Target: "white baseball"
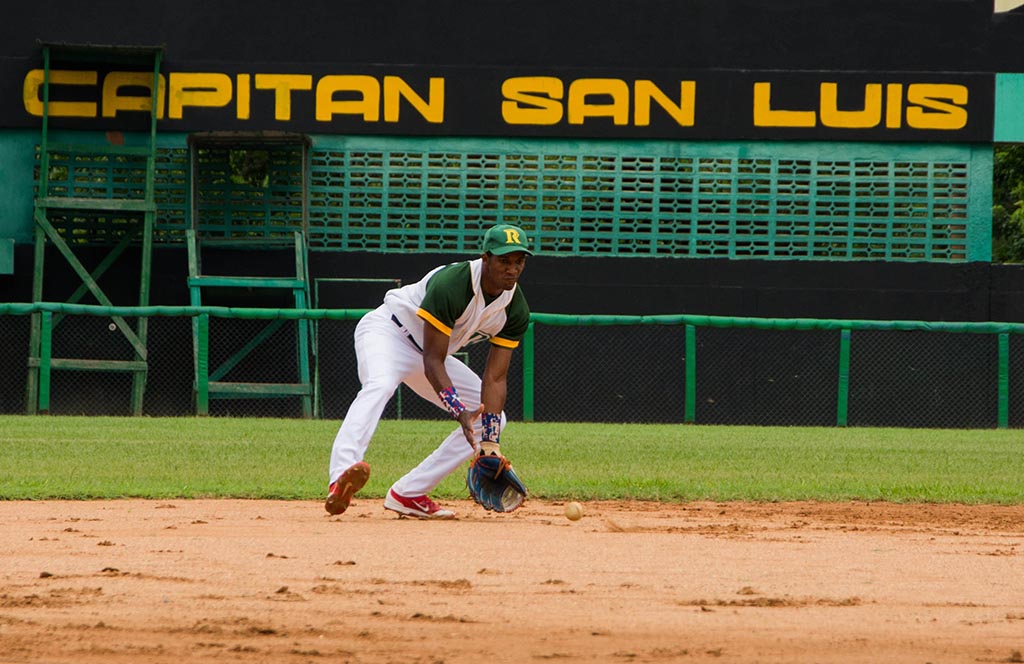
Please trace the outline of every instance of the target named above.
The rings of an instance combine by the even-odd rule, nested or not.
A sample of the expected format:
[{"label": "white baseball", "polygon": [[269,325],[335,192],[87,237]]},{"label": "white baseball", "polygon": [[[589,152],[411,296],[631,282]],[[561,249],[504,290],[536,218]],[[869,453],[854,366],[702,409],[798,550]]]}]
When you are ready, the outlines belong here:
[{"label": "white baseball", "polygon": [[565,505],[565,514],[566,518],[572,521],[577,521],[583,517],[583,506],[578,502],[570,502]]}]

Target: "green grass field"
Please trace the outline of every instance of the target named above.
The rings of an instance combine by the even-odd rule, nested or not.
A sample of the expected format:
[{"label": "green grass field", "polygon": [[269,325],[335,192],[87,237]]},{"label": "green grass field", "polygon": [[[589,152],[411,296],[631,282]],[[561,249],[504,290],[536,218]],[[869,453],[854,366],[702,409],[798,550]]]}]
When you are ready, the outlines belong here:
[{"label": "green grass field", "polygon": [[[735,500],[878,500],[902,502],[1024,503],[1024,436],[1020,431],[753,427],[536,423],[513,423],[503,437],[503,449],[537,499]],[[205,418],[133,418],[0,416],[0,499],[42,499],[210,497],[316,499],[324,496],[329,455],[338,421]],[[361,496],[382,497],[389,485],[428,454],[453,427],[446,421],[383,421],[366,456],[374,471]],[[455,473],[432,494],[438,498],[465,498],[464,473]]]}]

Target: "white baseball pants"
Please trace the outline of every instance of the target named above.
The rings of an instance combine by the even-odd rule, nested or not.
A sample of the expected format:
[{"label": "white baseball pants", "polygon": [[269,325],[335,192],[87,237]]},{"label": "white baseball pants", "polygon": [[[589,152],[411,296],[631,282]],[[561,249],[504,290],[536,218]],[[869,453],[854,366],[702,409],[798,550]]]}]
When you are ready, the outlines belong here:
[{"label": "white baseball pants", "polygon": [[[405,383],[420,396],[443,410],[444,406],[424,374],[422,354],[402,328],[393,321],[391,310],[382,305],[359,320],[353,336],[361,388],[351,405],[334,440],[329,469],[329,481],[334,482],[347,468],[363,459],[384,409],[400,384]],[[456,426],[452,433],[421,463],[391,486],[400,495],[414,497],[427,494],[473,455],[473,451],[460,426]],[[462,401],[471,411],[479,408],[481,397],[481,378],[455,357],[448,356],[445,366]],[[478,435],[481,427],[479,417],[473,424]],[[502,412],[501,427],[505,427],[506,419]]]}]

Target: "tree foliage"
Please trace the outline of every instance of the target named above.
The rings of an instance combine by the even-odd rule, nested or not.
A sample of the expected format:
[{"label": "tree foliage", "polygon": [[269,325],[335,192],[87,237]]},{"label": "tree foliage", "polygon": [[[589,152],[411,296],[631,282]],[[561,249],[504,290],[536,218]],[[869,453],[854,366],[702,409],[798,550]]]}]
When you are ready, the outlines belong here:
[{"label": "tree foliage", "polygon": [[231,179],[236,184],[245,184],[255,188],[265,189],[269,183],[270,157],[268,150],[254,149],[231,149],[229,155],[229,162],[231,170]]},{"label": "tree foliage", "polygon": [[994,155],[993,182],[993,258],[993,262],[1024,262],[1024,144],[996,144]]}]

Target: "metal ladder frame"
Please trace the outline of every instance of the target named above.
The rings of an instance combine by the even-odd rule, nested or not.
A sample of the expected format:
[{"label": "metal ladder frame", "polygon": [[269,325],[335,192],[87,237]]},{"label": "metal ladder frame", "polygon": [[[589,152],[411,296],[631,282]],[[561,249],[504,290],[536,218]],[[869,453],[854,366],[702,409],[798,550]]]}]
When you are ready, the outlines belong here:
[{"label": "metal ladder frame", "polygon": [[[303,318],[297,319],[297,382],[248,382],[224,380],[233,368],[289,321],[280,318],[272,320],[255,336],[216,368],[209,365],[209,314],[203,313],[193,318],[194,391],[196,414],[202,416],[209,415],[210,399],[269,398],[298,396],[301,401],[303,418],[313,417],[314,384],[311,378],[310,358],[312,339],[312,322]],[[187,229],[186,234],[188,254],[190,304],[197,307],[203,306],[202,291],[203,287],[281,289],[290,291],[295,309],[307,309],[309,302],[308,273],[308,251],[304,233],[293,232],[295,277],[227,276],[205,274],[202,269],[199,241],[195,229]]]},{"label": "metal ladder frame", "polygon": [[[74,304],[90,293],[101,305],[114,305],[99,284],[99,280],[132,243],[141,239],[141,260],[137,304],[142,307],[149,304],[153,233],[156,215],[155,186],[157,120],[162,99],[160,72],[163,54],[163,46],[110,46],[86,44],[59,44],[43,43],[43,107],[38,186],[34,202],[35,242],[32,302],[44,302],[44,286],[46,244],[51,242],[83,282],[67,301]],[[70,62],[92,62],[106,64],[128,64],[153,63],[149,115],[149,140],[147,146],[52,144],[50,140],[50,89],[52,65],[55,55]],[[26,409],[29,414],[48,413],[50,408],[51,373],[56,370],[74,370],[128,372],[132,374],[131,413],[141,416],[148,369],[148,319],[139,316],[134,327],[121,316],[111,316],[112,323],[132,347],[132,360],[122,360],[52,357],[52,333],[62,316],[45,313],[32,314],[26,388]],[[58,151],[73,154],[144,157],[146,161],[144,198],[94,198],[50,195],[50,154]],[[91,272],[86,268],[65,239],[50,221],[50,212],[55,210],[82,210],[130,213],[142,215],[141,238],[129,234],[120,240]]]}]

